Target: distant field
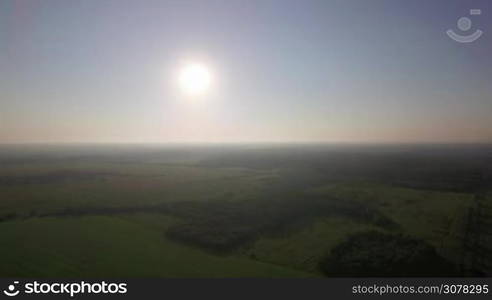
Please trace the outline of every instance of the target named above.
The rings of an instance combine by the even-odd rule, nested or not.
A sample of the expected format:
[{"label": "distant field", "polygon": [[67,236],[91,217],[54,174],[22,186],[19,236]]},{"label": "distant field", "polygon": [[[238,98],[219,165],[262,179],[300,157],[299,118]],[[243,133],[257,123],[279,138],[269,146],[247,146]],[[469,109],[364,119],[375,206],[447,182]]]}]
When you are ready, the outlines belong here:
[{"label": "distant field", "polygon": [[[316,148],[283,148],[262,150],[237,148],[219,149],[126,150],[52,149],[11,153],[4,149],[0,153],[0,235],[2,239],[0,276],[41,277],[83,276],[136,277],[299,277],[324,276],[330,257],[358,242],[354,238],[374,236],[384,243],[393,243],[387,257],[407,253],[397,245],[410,244],[423,251],[421,258],[441,259],[448,276],[486,274],[490,271],[490,225],[492,207],[488,184],[489,164],[480,165],[466,156],[444,152],[453,159],[429,163],[429,156],[437,156],[434,152],[387,152],[380,158],[375,149],[362,151]],[[370,247],[377,247],[366,240],[360,240],[360,254],[369,256],[341,258],[371,261]],[[477,251],[470,251],[469,243],[476,245]],[[440,177],[429,181],[429,174]],[[487,156],[480,151],[481,159]],[[404,163],[413,160],[412,166]]]},{"label": "distant field", "polygon": [[[147,205],[169,201],[191,200],[202,201],[217,199],[237,200],[255,198],[266,183],[265,180],[273,176],[271,172],[229,168],[223,169],[186,166],[179,166],[136,164],[121,166],[114,164],[89,165],[77,164],[64,164],[56,167],[47,165],[30,168],[23,166],[18,169],[10,168],[9,172],[2,170],[0,177],[9,178],[22,177],[27,175],[31,176],[33,182],[8,184],[0,185],[0,192],[2,199],[0,206],[0,216],[13,213],[23,215],[52,212],[65,208],[80,207],[95,207]],[[66,175],[62,170],[69,170],[78,174],[86,174],[83,178],[72,178]],[[40,183],[36,182],[35,178],[39,178]],[[46,176],[50,178],[43,181]]]}]

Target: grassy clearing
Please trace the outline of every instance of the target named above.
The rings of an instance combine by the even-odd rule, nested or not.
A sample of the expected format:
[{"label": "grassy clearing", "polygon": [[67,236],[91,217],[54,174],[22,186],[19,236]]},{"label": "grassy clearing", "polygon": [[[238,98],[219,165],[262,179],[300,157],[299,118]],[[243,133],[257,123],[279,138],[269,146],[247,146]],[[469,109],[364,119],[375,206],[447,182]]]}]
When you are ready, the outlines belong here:
[{"label": "grassy clearing", "polygon": [[308,226],[298,231],[282,237],[263,237],[256,241],[250,249],[245,250],[245,255],[256,258],[258,260],[292,267],[297,269],[306,270],[312,272],[318,272],[318,263],[330,250],[350,235],[359,232],[369,230],[380,230],[376,227],[371,225],[358,223],[346,218],[336,217],[331,218],[322,218],[315,221]]},{"label": "grassy clearing", "polygon": [[473,194],[418,190],[377,184],[361,183],[353,183],[322,187],[312,190],[313,193],[330,195],[345,199],[352,199],[358,201],[369,202],[371,206],[376,208],[400,225],[402,232],[425,240],[435,247],[444,257],[456,261],[462,251],[462,236],[465,217],[468,207],[472,204]]},{"label": "grassy clearing", "polygon": [[[467,209],[471,203],[473,195],[458,193],[416,190],[391,186],[358,182],[349,184],[333,184],[319,187],[308,190],[308,194],[323,195],[364,203],[379,211],[397,223],[399,227],[395,232],[409,235],[426,241],[436,248],[439,253],[451,261],[458,263],[462,252],[463,230]],[[340,243],[355,233],[373,230],[385,231],[384,229],[368,224],[364,224],[342,217],[319,218],[310,225],[288,235],[277,237],[271,237],[265,236],[256,241],[251,248],[242,250],[245,255],[263,261],[314,272],[318,271],[318,264],[322,258]]]}]

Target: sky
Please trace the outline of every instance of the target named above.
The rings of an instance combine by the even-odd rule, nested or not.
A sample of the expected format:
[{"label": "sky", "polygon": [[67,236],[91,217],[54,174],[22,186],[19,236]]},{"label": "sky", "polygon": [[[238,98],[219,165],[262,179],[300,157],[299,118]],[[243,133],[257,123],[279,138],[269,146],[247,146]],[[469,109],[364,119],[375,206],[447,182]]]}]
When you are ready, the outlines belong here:
[{"label": "sky", "polygon": [[[1,0],[0,5],[0,143],[71,143],[268,142],[439,143],[491,143],[492,136],[492,1],[439,0],[429,1],[377,0],[304,1],[296,0],[198,0],[194,1],[64,0]],[[199,63],[206,67],[212,78],[210,87],[202,95],[188,96],[177,83],[180,71],[187,63]],[[448,28],[465,35],[480,29],[484,34],[472,43],[458,43],[445,35]],[[472,19],[472,29],[463,33],[456,25],[460,16]],[[470,16],[470,9],[481,9],[483,14]]]}]

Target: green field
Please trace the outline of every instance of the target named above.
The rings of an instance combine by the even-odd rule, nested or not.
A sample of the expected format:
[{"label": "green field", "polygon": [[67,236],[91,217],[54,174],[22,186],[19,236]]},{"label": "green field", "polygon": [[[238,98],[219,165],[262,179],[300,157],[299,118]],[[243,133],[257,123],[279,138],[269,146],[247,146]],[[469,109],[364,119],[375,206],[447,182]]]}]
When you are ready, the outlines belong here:
[{"label": "green field", "polygon": [[174,220],[160,215],[138,215],[115,217],[99,216],[61,219],[51,218],[39,219],[35,218],[23,221],[6,222],[0,225],[0,234],[3,239],[0,251],[3,260],[1,268],[2,276],[21,277],[186,277],[308,277],[309,273],[235,256],[222,257],[212,255],[196,249],[171,242],[164,237],[163,230]]},{"label": "green field", "polygon": [[[480,208],[479,217],[486,221],[491,212],[490,197],[467,189],[456,190],[454,185],[441,179],[435,183],[440,188],[420,188],[428,182],[426,175],[421,183],[413,177],[400,184],[386,180],[374,180],[375,176],[360,176],[368,169],[357,170],[356,176],[341,171],[337,161],[330,169],[322,164],[310,167],[312,161],[304,159],[282,161],[263,152],[252,157],[237,156],[233,150],[228,159],[217,161],[220,156],[196,155],[184,159],[169,158],[164,154],[151,156],[132,153],[131,159],[99,157],[76,159],[43,158],[36,161],[5,163],[0,170],[0,276],[9,277],[311,277],[325,276],[322,264],[343,247],[349,247],[358,234],[375,232],[381,235],[381,241],[413,244],[446,262],[449,276],[461,275],[465,272],[477,272],[477,257],[481,263],[479,272],[488,272],[488,258],[467,252],[466,246],[473,230],[487,233],[485,229],[470,228],[470,212]],[[366,253],[366,247],[377,247],[360,241],[360,253]],[[490,247],[490,239],[482,238],[483,247]],[[389,256],[405,252],[396,248]],[[354,165],[347,165],[347,170],[353,172]],[[455,180],[455,173],[451,173],[449,181]],[[408,182],[420,187],[409,187]],[[278,152],[279,158],[286,154]]]}]

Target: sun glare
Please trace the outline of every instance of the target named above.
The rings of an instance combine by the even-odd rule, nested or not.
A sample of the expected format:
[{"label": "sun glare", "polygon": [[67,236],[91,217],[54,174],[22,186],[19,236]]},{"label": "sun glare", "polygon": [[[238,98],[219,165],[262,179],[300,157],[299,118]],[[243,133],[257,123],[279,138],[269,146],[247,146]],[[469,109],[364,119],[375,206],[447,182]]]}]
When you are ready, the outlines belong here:
[{"label": "sun glare", "polygon": [[205,93],[209,89],[211,82],[211,75],[209,69],[205,66],[201,64],[188,64],[181,69],[179,76],[179,84],[181,89],[186,93],[192,95],[200,95]]}]

